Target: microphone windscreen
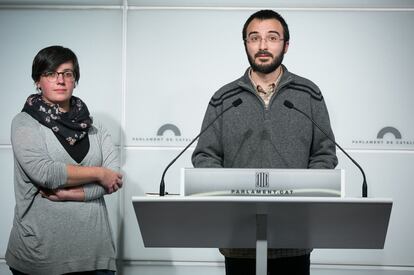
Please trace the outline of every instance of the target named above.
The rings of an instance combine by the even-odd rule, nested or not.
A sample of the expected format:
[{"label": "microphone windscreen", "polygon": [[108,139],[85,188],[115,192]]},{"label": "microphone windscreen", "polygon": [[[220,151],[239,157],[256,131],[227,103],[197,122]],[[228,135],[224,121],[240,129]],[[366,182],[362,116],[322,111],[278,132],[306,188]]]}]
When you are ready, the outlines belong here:
[{"label": "microphone windscreen", "polygon": [[235,107],[239,106],[243,101],[242,102],[241,98],[238,98],[238,99],[232,102],[232,105]]},{"label": "microphone windscreen", "polygon": [[291,102],[287,100],[285,100],[284,103],[285,106],[290,109],[294,108],[294,104]]}]

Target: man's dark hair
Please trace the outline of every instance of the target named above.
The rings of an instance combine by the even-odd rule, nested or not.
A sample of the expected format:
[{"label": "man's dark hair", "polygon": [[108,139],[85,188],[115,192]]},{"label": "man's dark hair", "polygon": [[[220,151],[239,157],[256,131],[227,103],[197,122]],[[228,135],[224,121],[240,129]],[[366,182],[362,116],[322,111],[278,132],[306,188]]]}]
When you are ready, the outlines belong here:
[{"label": "man's dark hair", "polygon": [[260,10],[251,15],[247,20],[244,25],[242,34],[244,42],[245,40],[246,42],[247,34],[247,28],[250,23],[255,19],[262,20],[274,19],[280,22],[283,28],[284,32],[284,41],[285,43],[289,41],[290,37],[288,26],[286,22],[282,16],[278,13],[272,10]]},{"label": "man's dark hair", "polygon": [[78,83],[80,77],[80,73],[79,64],[76,56],[74,52],[68,48],[60,46],[51,46],[43,49],[38,52],[33,61],[32,68],[32,78],[35,82],[39,81],[43,73],[55,71],[61,64],[68,62],[72,62],[74,70],[75,76],[75,82]]}]

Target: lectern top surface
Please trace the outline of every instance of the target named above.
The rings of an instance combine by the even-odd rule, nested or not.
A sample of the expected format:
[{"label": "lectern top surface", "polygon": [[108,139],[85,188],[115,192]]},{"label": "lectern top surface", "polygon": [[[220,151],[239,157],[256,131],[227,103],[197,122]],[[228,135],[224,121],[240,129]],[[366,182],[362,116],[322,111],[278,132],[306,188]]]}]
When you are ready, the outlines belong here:
[{"label": "lectern top surface", "polygon": [[192,202],[256,202],[288,202],[286,203],[293,202],[298,203],[302,202],[306,203],[319,202],[346,203],[392,203],[392,198],[351,198],[329,197],[281,197],[259,196],[185,196],[175,195],[167,196],[169,195],[161,197],[159,196],[132,196],[132,202],[158,201],[166,201],[177,202],[181,201]]}]

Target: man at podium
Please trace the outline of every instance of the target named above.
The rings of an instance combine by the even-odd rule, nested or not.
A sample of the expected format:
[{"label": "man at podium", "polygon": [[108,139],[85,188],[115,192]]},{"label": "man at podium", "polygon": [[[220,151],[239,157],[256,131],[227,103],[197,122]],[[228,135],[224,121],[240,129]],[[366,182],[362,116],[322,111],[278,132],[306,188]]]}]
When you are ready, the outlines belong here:
[{"label": "man at podium", "polygon": [[[302,168],[333,169],[337,164],[335,144],[313,125],[312,121],[297,111],[289,109],[284,105],[285,100],[291,102],[294,106],[307,114],[333,138],[328,112],[322,95],[318,87],[313,82],[290,72],[282,63],[284,55],[288,50],[290,38],[288,26],[280,14],[271,10],[261,10],[250,16],[243,27],[244,46],[250,66],[242,77],[224,86],[215,93],[209,103],[203,122],[203,129],[236,100],[240,98],[243,103],[223,114],[200,138],[192,157],[193,167],[202,168],[214,167],[233,168]],[[268,249],[268,274],[309,274],[311,249],[286,249]],[[241,274],[255,274],[255,249],[241,249],[221,248],[221,252],[225,257],[226,275]],[[313,39],[308,43],[317,43],[318,39]]]}]

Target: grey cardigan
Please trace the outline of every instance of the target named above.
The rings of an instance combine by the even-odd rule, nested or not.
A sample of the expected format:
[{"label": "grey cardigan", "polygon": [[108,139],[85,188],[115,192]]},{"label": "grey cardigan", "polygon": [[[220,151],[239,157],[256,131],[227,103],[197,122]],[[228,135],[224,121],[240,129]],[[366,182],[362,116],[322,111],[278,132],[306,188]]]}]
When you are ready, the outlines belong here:
[{"label": "grey cardigan", "polygon": [[[104,198],[105,191],[103,187],[94,182],[84,185],[85,201],[81,202],[68,201],[62,202],[54,202],[42,197],[39,193],[38,187],[53,189],[64,186],[67,179],[66,164],[77,164],[66,151],[50,129],[42,125],[25,112],[16,115],[12,122],[11,137],[15,163],[14,180],[15,197],[16,203],[13,225],[6,254],[6,261],[8,265],[22,272],[33,275],[50,275],[89,270],[103,269],[116,270],[115,261],[115,248]],[[109,133],[100,125],[95,122],[89,131],[90,148],[88,153],[79,165],[86,166],[103,166],[115,171],[119,170],[118,152],[113,145]]]},{"label": "grey cardigan", "polygon": [[[284,101],[289,100],[299,109],[304,111],[334,138],[331,128],[327,109],[322,95],[319,89],[313,82],[289,72],[284,66],[284,72],[278,86],[267,107],[256,92],[248,75],[248,71],[240,78],[226,85],[217,91],[210,100],[204,119],[202,129],[216,117],[223,110],[229,106],[239,97],[244,102],[239,106],[228,111],[211,126],[200,138],[192,156],[193,167],[257,168],[334,168],[337,164],[335,145],[306,118],[301,114],[284,106]],[[272,258],[303,255],[310,252],[309,250],[270,250],[268,256]],[[254,250],[227,249],[220,251],[227,256],[234,257],[255,257]]]}]

